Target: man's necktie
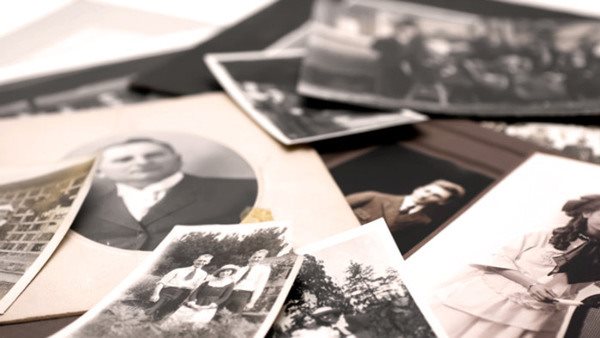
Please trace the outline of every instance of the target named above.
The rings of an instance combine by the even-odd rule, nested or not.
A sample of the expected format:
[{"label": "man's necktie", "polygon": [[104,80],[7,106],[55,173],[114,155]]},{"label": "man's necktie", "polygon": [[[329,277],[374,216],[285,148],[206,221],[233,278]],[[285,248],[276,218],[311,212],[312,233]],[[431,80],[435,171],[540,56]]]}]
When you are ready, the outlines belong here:
[{"label": "man's necktie", "polygon": [[193,269],[192,270],[192,271],[187,274],[184,278],[184,280],[191,280],[194,276],[196,272],[197,269],[195,268]]}]

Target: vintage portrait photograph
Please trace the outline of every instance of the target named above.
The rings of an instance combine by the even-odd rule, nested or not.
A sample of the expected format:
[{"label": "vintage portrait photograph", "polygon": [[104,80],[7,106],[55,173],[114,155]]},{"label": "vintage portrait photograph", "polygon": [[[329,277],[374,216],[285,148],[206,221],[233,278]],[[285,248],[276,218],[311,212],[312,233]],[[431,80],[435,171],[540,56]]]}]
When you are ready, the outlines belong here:
[{"label": "vintage portrait photograph", "polygon": [[313,12],[314,23],[300,77],[298,89],[301,94],[317,98],[347,102],[381,108],[409,108],[440,113],[483,115],[551,115],[594,114],[599,101],[600,87],[596,79],[600,71],[600,24],[596,21],[580,19],[559,19],[503,18],[489,17],[399,1],[354,1],[318,0]]},{"label": "vintage portrait photograph", "polygon": [[591,126],[576,125],[553,123],[531,122],[517,123],[487,122],[482,122],[482,126],[505,134],[509,136],[517,138],[534,143],[545,148],[559,151],[564,156],[593,163],[600,164],[600,128]]},{"label": "vintage portrait photograph", "polygon": [[0,314],[3,314],[33,279],[50,257],[69,229],[91,185],[95,160],[85,160],[78,163],[56,165],[54,169],[41,171],[39,175],[20,180],[0,183]]},{"label": "vintage portrait photograph", "polygon": [[364,150],[343,162],[328,166],[333,177],[345,196],[355,215],[362,225],[371,222],[382,217],[387,224],[400,251],[404,256],[443,224],[484,189],[493,182],[492,178],[460,166],[454,163],[399,144],[392,144]]},{"label": "vintage portrait photograph", "polygon": [[280,142],[287,144],[305,143],[405,124],[416,123],[427,119],[424,115],[405,109],[386,111],[355,107],[350,105],[305,98],[296,93],[296,86],[303,55],[301,49],[275,52],[252,52],[221,54],[211,54],[206,57],[206,62],[221,84],[245,111],[262,127]]},{"label": "vintage portrait photograph", "polygon": [[148,258],[125,280],[95,307],[71,325],[58,333],[55,337],[162,337],[167,336],[192,337],[262,337],[267,332],[278,313],[301,266],[302,257],[291,252],[287,225],[273,222],[241,225],[199,226],[177,226]]},{"label": "vintage portrait photograph", "polygon": [[430,304],[450,337],[472,337],[491,336],[514,337],[551,337],[562,336],[568,331],[568,337],[591,337],[595,335],[581,335],[582,332],[599,332],[599,322],[589,315],[593,312],[597,316],[600,305],[600,261],[598,242],[600,238],[600,196],[596,182],[600,179],[600,170],[597,166],[556,156],[536,154],[528,160],[406,261],[409,268],[427,265],[429,269],[412,270],[424,292],[430,295]]},{"label": "vintage portrait photograph", "polygon": [[271,332],[271,337],[330,337],[435,337],[440,331],[427,306],[423,306],[422,299],[405,281],[406,272],[403,268],[403,260],[390,235],[385,222],[378,220],[362,227],[347,231],[301,249],[305,258],[297,278],[280,315]]},{"label": "vintage portrait photograph", "polygon": [[258,192],[258,184],[252,168],[240,155],[225,146],[197,136],[183,133],[154,132],[144,134],[120,135],[98,140],[73,151],[67,156],[76,156],[86,154],[98,154],[100,158],[94,183],[73,226],[73,230],[87,238],[110,247],[132,250],[153,250],[175,225],[224,224],[239,223],[245,209],[253,206]]}]

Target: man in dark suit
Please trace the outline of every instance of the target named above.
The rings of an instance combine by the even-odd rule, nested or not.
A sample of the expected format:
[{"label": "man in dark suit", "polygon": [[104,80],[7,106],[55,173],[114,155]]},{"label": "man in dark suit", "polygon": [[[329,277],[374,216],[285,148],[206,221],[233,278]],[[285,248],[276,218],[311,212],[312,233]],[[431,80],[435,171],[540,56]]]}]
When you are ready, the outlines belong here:
[{"label": "man in dark suit", "polygon": [[109,146],[104,149],[99,165],[98,176],[73,225],[73,230],[88,238],[103,244],[123,249],[138,250],[153,250],[171,230],[176,225],[219,224],[236,223],[240,221],[239,215],[245,208],[253,205],[257,191],[256,181],[248,179],[212,178],[198,177],[181,172],[182,159],[172,146],[167,143],[148,138],[137,138]]},{"label": "man in dark suit", "polygon": [[[465,192],[464,188],[457,184],[446,180],[437,180],[417,188],[409,195],[396,195],[373,191],[360,192],[348,195],[346,199],[356,216],[362,224],[368,223],[382,217],[386,222],[400,249],[404,253],[416,244],[412,237],[422,237],[418,227],[432,222],[431,216],[427,214],[427,209],[431,206],[446,204],[451,198],[464,196]],[[414,229],[416,234],[410,234]]]}]

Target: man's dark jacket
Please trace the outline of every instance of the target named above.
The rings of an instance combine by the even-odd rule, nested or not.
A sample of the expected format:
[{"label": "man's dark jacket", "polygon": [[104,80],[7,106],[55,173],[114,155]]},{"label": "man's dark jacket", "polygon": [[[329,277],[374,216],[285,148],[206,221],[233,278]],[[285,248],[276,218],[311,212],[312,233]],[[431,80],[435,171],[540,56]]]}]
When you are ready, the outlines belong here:
[{"label": "man's dark jacket", "polygon": [[72,227],[78,233],[97,242],[117,248],[136,250],[151,250],[156,247],[175,225],[226,224],[240,222],[240,215],[245,208],[253,205],[257,192],[257,182],[251,179],[207,178],[188,175],[184,175],[183,179],[168,191],[164,198],[151,208],[147,214],[139,221],[132,217],[123,201],[117,194],[117,188],[111,181],[99,180],[95,182],[80,211]]}]

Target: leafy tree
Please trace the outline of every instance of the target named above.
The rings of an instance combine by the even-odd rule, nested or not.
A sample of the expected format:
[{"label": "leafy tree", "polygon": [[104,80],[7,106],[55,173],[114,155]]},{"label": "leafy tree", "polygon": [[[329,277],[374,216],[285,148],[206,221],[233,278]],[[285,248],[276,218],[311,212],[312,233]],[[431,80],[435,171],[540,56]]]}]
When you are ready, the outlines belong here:
[{"label": "leafy tree", "polygon": [[286,229],[272,228],[265,229],[260,229],[248,235],[244,236],[233,234],[222,236],[220,232],[200,233],[193,233],[185,236],[177,242],[173,243],[164,256],[155,268],[153,274],[163,275],[175,268],[190,266],[196,258],[202,254],[210,254],[214,256],[211,262],[206,268],[207,271],[211,272],[226,264],[235,264],[241,266],[245,266],[250,256],[258,250],[265,249],[269,251],[268,256],[276,256],[286,245],[283,235]]},{"label": "leafy tree", "polygon": [[291,319],[291,325],[290,329],[300,328],[305,317],[310,315],[317,307],[328,306],[339,309],[345,312],[351,307],[342,289],[326,272],[322,261],[311,255],[305,255],[304,261],[294,284],[287,298],[285,305],[286,316]]},{"label": "leafy tree", "polygon": [[351,261],[346,270],[346,281],[343,287],[344,292],[350,299],[350,303],[354,306],[357,311],[361,311],[373,304],[378,304],[381,300],[377,295],[378,292],[383,282],[382,277],[376,277],[372,267]]}]

